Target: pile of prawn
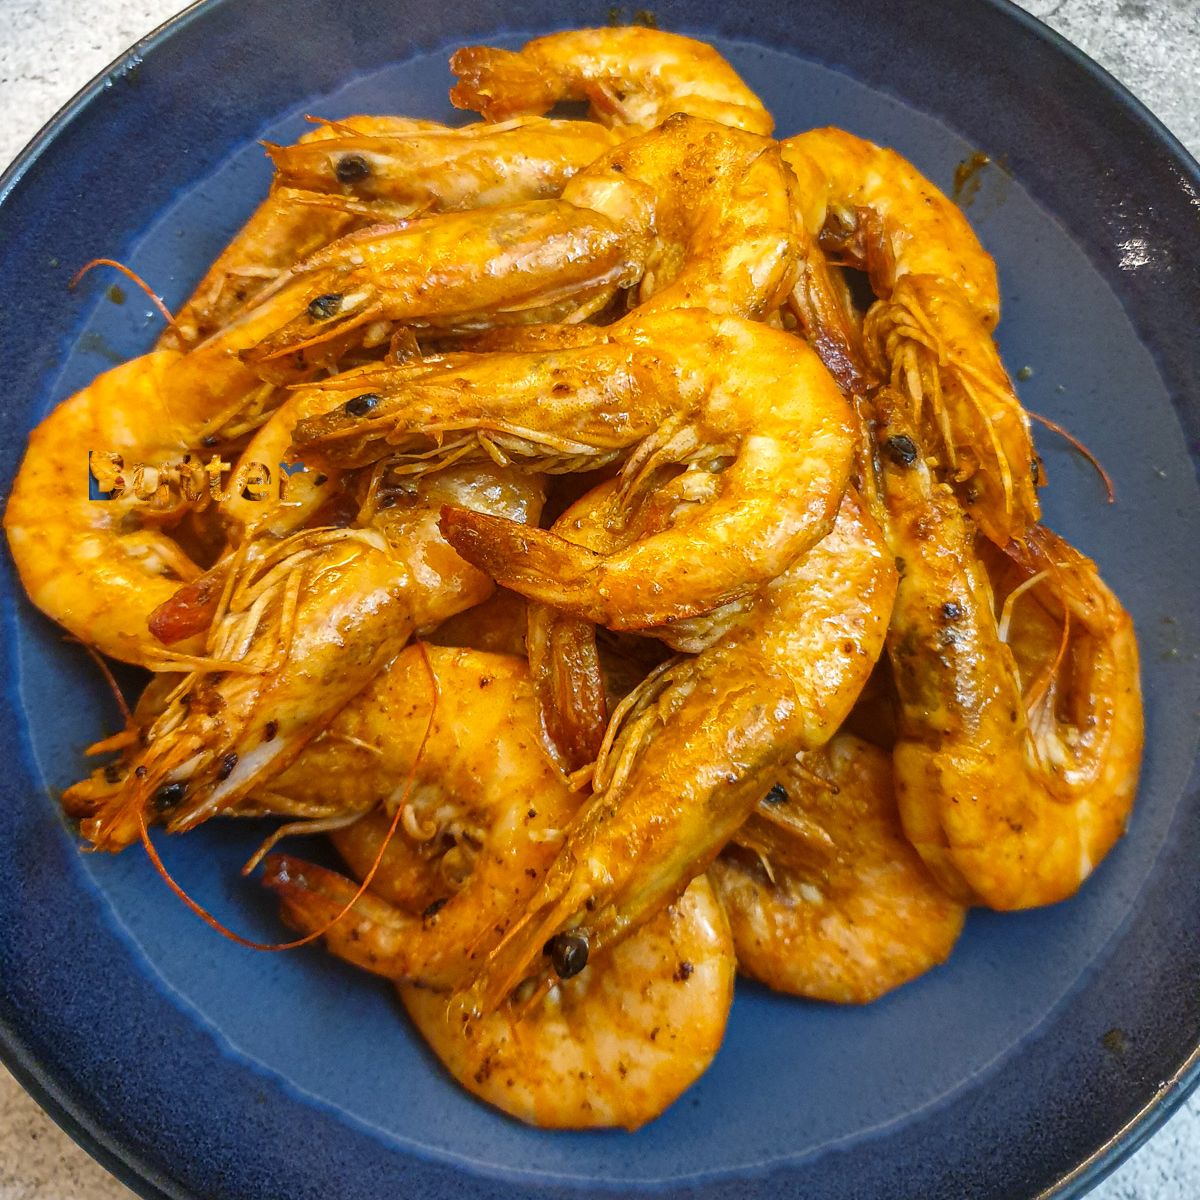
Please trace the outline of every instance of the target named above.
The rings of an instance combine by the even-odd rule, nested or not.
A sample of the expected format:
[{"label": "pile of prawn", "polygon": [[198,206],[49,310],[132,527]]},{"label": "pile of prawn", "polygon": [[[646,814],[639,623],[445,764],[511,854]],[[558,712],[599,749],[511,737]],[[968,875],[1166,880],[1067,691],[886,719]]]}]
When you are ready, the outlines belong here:
[{"label": "pile of prawn", "polygon": [[[737,972],[814,1002],[867,1003],[944,962],[974,904],[1011,911],[1071,896],[1124,832],[1136,789],[1143,730],[1136,640],[1130,618],[1087,557],[1041,524],[1031,426],[992,340],[1000,309],[995,268],[956,205],[896,153],[832,127],[774,141],[770,114],[727,63],[705,44],[643,27],[553,33],[514,51],[469,46],[453,55],[453,103],[483,118],[458,127],[395,116],[320,122],[293,146],[268,145],[275,185],[151,350],[61,402],[33,432],[4,515],[9,545],[32,602],[95,653],[145,668],[150,680],[119,731],[89,749],[105,761],[62,796],[90,848],[115,852],[140,841],[165,875],[150,829],[183,833],[214,817],[281,820],[255,859],[297,937],[396,983],[413,1022],[463,1087],[513,1116],[545,1127],[638,1126],[660,1113],[705,1070],[721,1043]],[[276,849],[293,833],[327,834],[345,866],[335,871]],[[853,301],[848,273],[863,272],[875,299],[864,314]],[[546,116],[562,100],[587,102],[586,120]]]}]

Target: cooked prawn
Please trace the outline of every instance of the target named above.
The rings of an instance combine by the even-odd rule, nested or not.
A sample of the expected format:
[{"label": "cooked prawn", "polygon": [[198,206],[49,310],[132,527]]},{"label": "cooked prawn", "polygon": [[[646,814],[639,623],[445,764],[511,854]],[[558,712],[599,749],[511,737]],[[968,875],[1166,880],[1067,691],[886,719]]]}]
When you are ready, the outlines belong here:
[{"label": "cooked prawn", "polygon": [[[6,508],[4,521],[12,554],[28,596],[45,613],[86,644],[116,658],[154,668],[161,661],[162,649],[146,627],[151,613],[183,584],[202,573],[164,529],[187,506],[177,487],[179,470],[194,470],[200,481],[188,480],[198,495],[209,482],[201,465],[181,463],[188,450],[200,444],[210,412],[203,395],[182,388],[177,394],[170,385],[182,359],[175,351],[159,351],[114,368],[59,405],[32,432]],[[113,494],[107,501],[90,499],[84,455],[90,455],[90,471],[98,486]],[[173,465],[176,487],[168,485]]]},{"label": "cooked prawn", "polygon": [[705,1071],[721,1045],[733,992],[734,963],[726,920],[706,878],[698,876],[677,900],[608,954],[568,980],[559,981],[531,1004],[507,1006],[480,1019],[472,1016],[467,1002],[408,985],[400,989],[409,1016],[454,1078],[470,1092],[514,1117],[542,1128],[596,1128],[618,1126],[634,1130],[660,1114]]},{"label": "cooked prawn", "polygon": [[141,821],[163,820],[170,832],[184,831],[229,808],[287,765],[313,736],[400,650],[414,631],[433,627],[448,616],[485,598],[492,583],[460,559],[436,532],[437,511],[447,500],[475,504],[519,518],[535,519],[541,506],[541,484],[531,477],[477,468],[448,471],[422,479],[408,501],[378,512],[366,524],[344,529],[305,529],[264,549],[250,542],[229,563],[221,607],[208,630],[207,654],[182,681],[161,715],[144,731],[118,768],[99,771],[64,794],[64,804],[73,815],[85,817],[81,832],[99,849],[120,850],[139,836]]},{"label": "cooked prawn", "polygon": [[444,330],[468,330],[498,324],[581,319],[603,307],[620,287],[633,285],[642,273],[645,246],[602,214],[558,200],[541,200],[463,213],[445,213],[361,229],[335,241],[282,275],[275,287],[291,286],[283,295],[264,296],[255,312],[274,315],[276,327],[245,355],[246,360],[270,378],[295,379],[295,362],[303,369],[364,339],[385,341],[393,323]]},{"label": "cooked prawn", "polygon": [[[615,628],[643,627],[709,610],[778,576],[829,529],[848,476],[851,440],[847,403],[815,355],[801,340],[762,325],[692,310],[630,318],[611,329],[606,344],[537,354],[458,356],[440,371],[421,373],[386,367],[345,374],[320,384],[334,411],[296,426],[296,448],[307,462],[315,454],[335,466],[352,466],[401,453],[428,464],[440,457],[495,457],[552,472],[600,466],[630,451],[622,476],[622,531],[614,552],[600,555],[547,533],[448,510],[442,523],[447,537],[459,552],[512,590]],[[379,399],[360,417],[332,405],[359,392]]]},{"label": "cooked prawn", "polygon": [[459,127],[364,130],[340,122],[333,126],[331,135],[320,140],[304,139],[292,146],[266,145],[276,169],[276,187],[299,189],[311,202],[343,203],[376,219],[410,217],[418,214],[484,208],[555,197],[572,176],[614,145],[617,137],[598,123],[524,117],[500,124],[475,124]]},{"label": "cooked prawn", "polygon": [[[522,659],[476,651],[428,646],[408,650],[334,719],[324,735],[305,749],[291,768],[271,782],[266,812],[277,796],[321,798],[333,812],[346,813],[382,805],[385,812],[404,802],[403,826],[389,850],[394,856],[346,918],[330,927],[324,937],[331,952],[373,973],[447,990],[460,985],[532,894],[556,852],[561,833],[580,801],[542,748],[528,671]],[[303,932],[325,927],[356,893],[358,886],[337,873],[283,856],[271,858],[264,882],[278,894],[287,923]],[[381,894],[392,871],[401,874],[400,896],[406,895],[414,859],[441,880],[442,892],[421,912],[406,911]],[[351,868],[358,872],[369,866],[379,848],[370,839],[387,835],[379,820],[362,832],[340,834],[337,844],[349,851]],[[424,654],[437,684],[438,699],[427,735],[429,699]]]},{"label": "cooked prawn", "polygon": [[[978,241],[960,209],[900,155],[836,128],[812,130],[781,143],[783,157],[808,179],[814,161],[826,178],[825,212],[821,228],[822,245],[834,259],[865,270],[878,300],[868,314],[863,334],[874,377],[888,380],[909,399],[910,419],[928,446],[936,447],[947,474],[989,538],[1001,547],[1038,519],[1034,456],[1028,419],[1002,366],[991,333],[999,318],[999,295],[994,262]],[[854,354],[853,339],[834,350]],[[812,202],[812,189],[800,189]]]},{"label": "cooked prawn", "polygon": [[689,880],[705,869],[769,788],[783,766],[796,752],[821,746],[842,723],[882,648],[895,587],[895,570],[878,529],[848,491],[831,533],[764,590],[759,602],[709,650],[660,669],[625,701],[609,733],[616,736],[596,767],[594,795],[567,830],[564,845],[538,893],[492,953],[472,990],[471,1002],[487,1012],[528,976],[545,978],[549,967],[542,950],[563,937],[594,952],[619,940],[678,896]]},{"label": "cooked prawn", "polygon": [[[990,579],[975,549],[973,531],[951,494],[934,484],[908,427],[886,400],[878,407],[891,547],[904,564],[888,642],[900,707],[894,759],[898,801],[906,834],[944,887],[960,900],[1007,910],[1051,903],[1073,894],[1124,831],[1136,789],[1144,734],[1136,641],[1131,620],[1090,562],[1060,538],[1037,525],[1007,551],[1024,582],[1009,592],[998,620]],[[1004,636],[1037,604],[1059,620],[1060,643],[1022,673]]]},{"label": "cooked prawn", "polygon": [[451,69],[459,80],[449,95],[454,106],[480,112],[488,120],[504,120],[517,114],[543,114],[563,100],[588,101],[595,118],[617,129],[644,131],[659,125],[672,114],[682,112],[763,135],[770,134],[775,123],[761,102],[714,47],[676,34],[636,27],[563,31],[534,39],[516,52],[480,46],[461,48],[451,58]]},{"label": "cooked prawn", "polygon": [[733,838],[736,845],[715,861],[709,872],[729,918],[740,971],[778,990],[835,1003],[867,1003],[936,966],[948,956],[962,929],[966,909],[943,891],[903,834],[894,795],[890,754],[852,736],[841,733],[821,750],[806,754],[782,772],[777,784]]},{"label": "cooked prawn", "polygon": [[[299,200],[292,190],[274,188],[211,266],[158,342],[158,348],[188,350],[218,331],[236,312],[287,268],[348,230],[356,223],[355,214],[330,207],[316,208]],[[321,123],[300,138],[297,147],[349,135],[394,135],[446,128],[435,123],[399,117],[352,116],[335,123]]]},{"label": "cooked prawn", "polygon": [[[641,315],[678,308],[706,308],[713,312],[757,319],[778,308],[796,280],[799,240],[795,223],[792,178],[774,141],[697,117],[677,113],[659,127],[602,155],[565,185],[563,200],[608,215],[615,221],[653,221],[647,232],[652,246],[637,292]],[[638,218],[638,197],[645,197],[646,214]]]}]

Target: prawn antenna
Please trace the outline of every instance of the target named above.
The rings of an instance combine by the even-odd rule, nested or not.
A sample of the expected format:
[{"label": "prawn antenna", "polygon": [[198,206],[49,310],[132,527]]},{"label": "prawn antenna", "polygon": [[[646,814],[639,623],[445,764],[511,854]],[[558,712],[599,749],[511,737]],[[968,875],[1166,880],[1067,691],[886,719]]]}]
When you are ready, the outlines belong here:
[{"label": "prawn antenna", "polygon": [[143,291],[170,327],[178,332],[178,325],[162,298],[134,271],[118,261],[107,258],[95,258],[80,268],[68,283],[68,290],[73,291],[82,278],[96,267],[105,266],[117,270]]},{"label": "prawn antenna", "polygon": [[1091,464],[1101,479],[1106,491],[1107,503],[1114,504],[1116,499],[1114,485],[1111,477],[1090,449],[1060,424],[1031,410],[1026,409],[1027,414],[1039,423],[1064,439]]},{"label": "prawn antenna", "polygon": [[73,636],[68,636],[63,639],[65,642],[78,644],[87,652],[98,668],[111,692],[127,729],[133,725],[132,713],[118,684],[112,672],[107,663],[95,647]]},{"label": "prawn antenna", "polygon": [[167,886],[186,907],[217,932],[240,946],[261,952],[279,952],[299,948],[316,941],[347,916],[368,889],[382,862],[386,851],[399,825],[415,783],[420,764],[433,728],[440,696],[440,692],[425,643],[417,641],[430,682],[432,698],[425,728],[402,794],[398,801],[388,830],[370,867],[355,893],[337,913],[323,925],[300,938],[280,943],[266,943],[247,938],[230,929],[189,895],[167,869],[150,837],[143,807],[138,808],[138,823],[140,839],[150,861]]}]

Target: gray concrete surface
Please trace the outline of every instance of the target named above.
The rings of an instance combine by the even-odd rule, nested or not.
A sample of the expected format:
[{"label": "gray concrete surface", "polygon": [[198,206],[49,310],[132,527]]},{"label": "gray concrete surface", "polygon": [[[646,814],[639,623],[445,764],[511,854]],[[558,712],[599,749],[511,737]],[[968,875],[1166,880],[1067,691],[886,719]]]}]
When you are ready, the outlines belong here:
[{"label": "gray concrete surface", "polygon": [[[63,102],[135,40],[178,9],[178,0],[96,0],[84,6],[76,0],[0,0],[0,165],[6,164]],[[1023,0],[1023,6],[1081,47],[1139,96],[1198,157],[1200,148],[1200,0]],[[127,1200],[133,1194],[104,1171],[51,1122],[0,1067],[0,1200]],[[1192,1099],[1149,1143],[1091,1194],[1094,1200],[1200,1200],[1200,1097]]]}]

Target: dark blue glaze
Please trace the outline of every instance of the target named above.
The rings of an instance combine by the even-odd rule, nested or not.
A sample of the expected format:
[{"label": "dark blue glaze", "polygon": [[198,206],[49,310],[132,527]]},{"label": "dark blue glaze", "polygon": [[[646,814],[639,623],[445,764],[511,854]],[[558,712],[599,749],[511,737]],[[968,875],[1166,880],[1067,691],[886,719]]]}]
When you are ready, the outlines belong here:
[{"label": "dark blue glaze", "polygon": [[[1078,431],[1114,474],[1120,503],[1107,508],[1096,476],[1059,442],[1039,439],[1050,473],[1046,518],[1097,560],[1138,621],[1144,658],[1149,750],[1131,833],[1074,901],[1017,917],[975,913],[950,964],[875,1006],[857,1011],[796,1003],[741,984],[725,1046],[709,1074],[662,1119],[638,1134],[543,1134],[480,1107],[450,1082],[406,1028],[390,990],[316,951],[256,956],[215,937],[171,899],[140,855],[82,856],[49,795],[80,770],[79,748],[115,721],[96,671],[22,600],[5,558],[6,621],[0,659],[11,716],[0,731],[9,766],[0,817],[0,1040],[10,1066],[76,1138],[146,1196],[247,1198],[482,1197],[652,1191],[714,1197],[942,1198],[1076,1195],[1138,1142],[1185,1092],[1200,1034],[1200,829],[1196,801],[1200,527],[1195,468],[1200,419],[1198,180],[1195,164],[1109,79],[1023,14],[990,0],[760,2],[752,6],[674,2],[655,7],[663,27],[713,37],[776,113],[781,133],[830,122],[894,145],[945,186],[973,148],[1003,157],[1009,173],[988,170],[970,214],[1000,266],[1006,310],[999,335],[1010,366],[1034,369],[1022,392],[1029,405]],[[294,0],[226,0],[193,8],[81,97],[0,184],[0,280],[6,300],[0,351],[0,476],[10,479],[28,428],[51,404],[121,357],[145,350],[156,329],[138,295],[112,306],[97,278],[68,295],[69,276],[94,255],[121,257],[177,303],[253,205],[270,172],[254,138],[295,135],[305,112],[393,111],[448,118],[446,52],[468,41],[519,41],[521,32],[604,22],[606,5],[534,0],[514,26],[497,4]],[[236,873],[257,831],[207,828],[163,848],[184,883],[239,929],[268,938],[279,933],[270,902]]]}]

